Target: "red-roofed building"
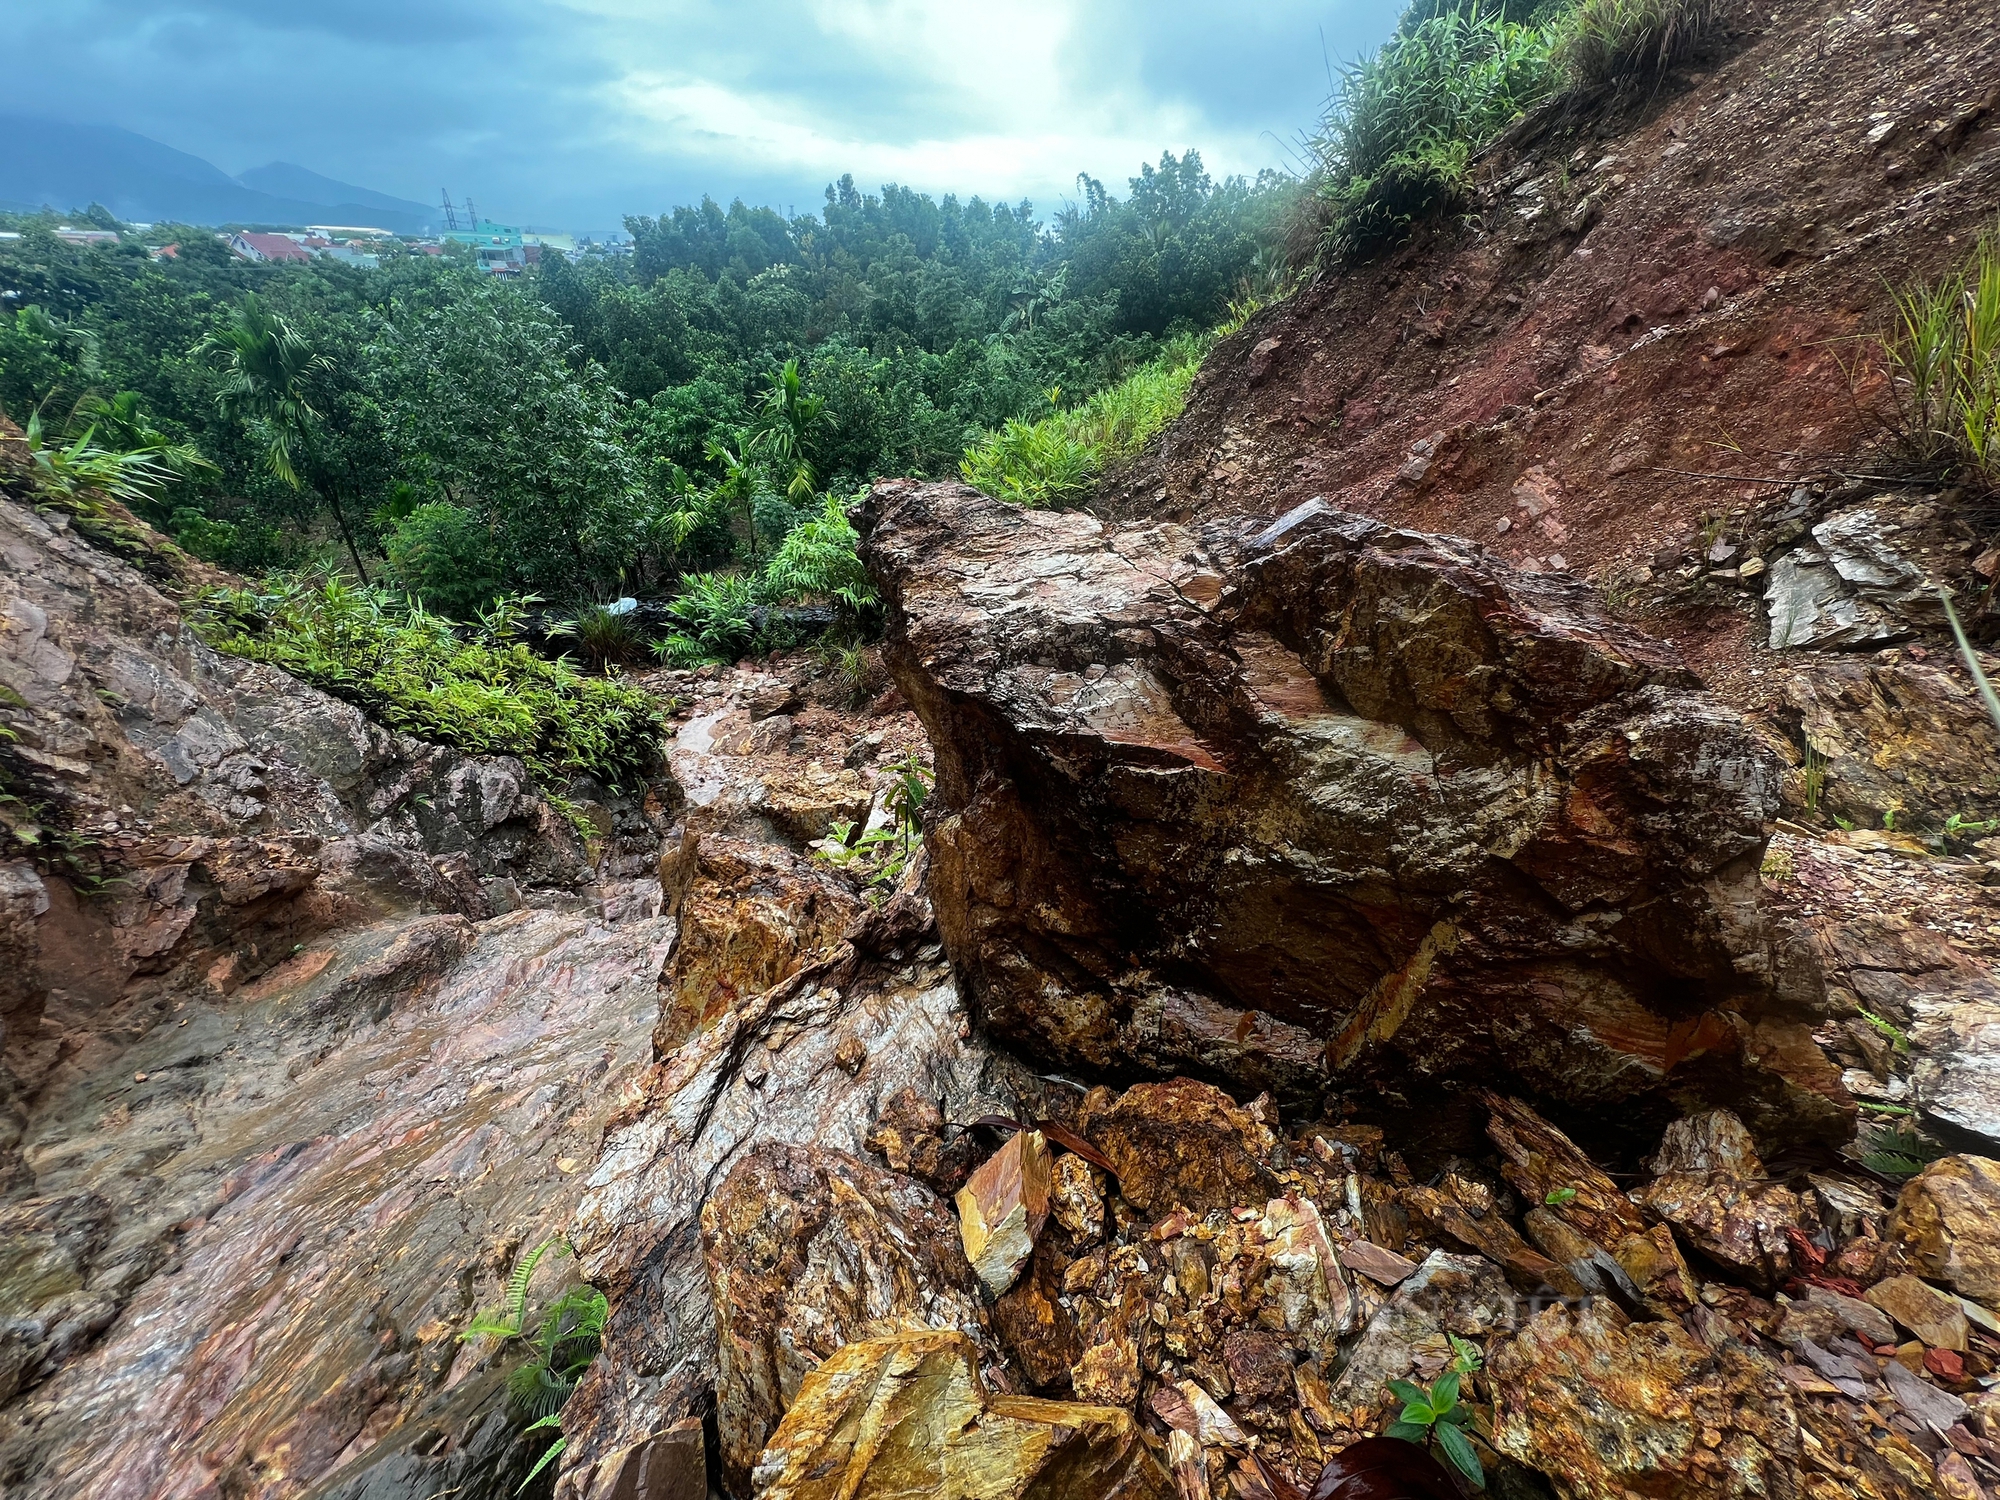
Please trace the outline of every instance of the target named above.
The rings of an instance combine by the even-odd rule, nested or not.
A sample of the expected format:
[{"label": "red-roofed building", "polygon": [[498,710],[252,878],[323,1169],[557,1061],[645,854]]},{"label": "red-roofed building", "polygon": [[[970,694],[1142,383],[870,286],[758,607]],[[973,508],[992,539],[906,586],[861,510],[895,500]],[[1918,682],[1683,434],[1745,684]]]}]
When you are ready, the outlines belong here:
[{"label": "red-roofed building", "polygon": [[259,262],[311,261],[311,252],[290,237],[281,234],[238,232],[230,236],[228,242],[232,251],[246,259]]}]

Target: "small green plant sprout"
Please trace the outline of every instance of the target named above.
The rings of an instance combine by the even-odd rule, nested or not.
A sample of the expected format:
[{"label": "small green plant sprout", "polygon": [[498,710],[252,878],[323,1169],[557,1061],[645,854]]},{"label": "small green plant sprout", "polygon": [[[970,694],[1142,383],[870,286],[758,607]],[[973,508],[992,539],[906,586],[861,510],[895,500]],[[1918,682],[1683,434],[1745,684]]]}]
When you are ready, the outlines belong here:
[{"label": "small green plant sprout", "polygon": [[1576,1200],[1579,1191],[1571,1185],[1550,1190],[1545,1196],[1545,1206],[1564,1206]]},{"label": "small green plant sprout", "polygon": [[1790,851],[1782,847],[1773,847],[1768,849],[1760,867],[1760,874],[1767,880],[1780,883],[1795,880],[1797,876],[1796,864]]},{"label": "small green plant sprout", "polygon": [[1883,831],[1895,831],[1896,822],[1900,809],[1892,806],[1884,811],[1882,821]]},{"label": "small green plant sprout", "polygon": [[1465,1374],[1478,1373],[1484,1366],[1483,1352],[1478,1345],[1455,1334],[1447,1332],[1446,1336],[1453,1353],[1451,1368]]},{"label": "small green plant sprout", "polygon": [[1988,835],[2000,828],[2000,819],[1973,819],[1961,813],[1955,812],[1948,816],[1942,832],[1946,840],[1970,842]]},{"label": "small green plant sprout", "polygon": [[[585,1282],[571,1286],[550,1302],[532,1329],[528,1325],[528,1291],[537,1268],[550,1253],[574,1253],[565,1240],[554,1238],[541,1242],[517,1264],[509,1278],[501,1308],[479,1313],[460,1336],[461,1342],[489,1336],[507,1343],[520,1338],[529,1345],[530,1354],[508,1377],[509,1402],[520,1416],[531,1419],[523,1435],[552,1428],[560,1434],[560,1412],[601,1350],[609,1303],[603,1293]],[[529,1482],[564,1451],[567,1439],[559,1435],[533,1466],[520,1488],[525,1490]]]},{"label": "small green plant sprout", "polygon": [[1827,756],[1807,741],[1803,753],[1801,765],[1801,778],[1805,809],[1814,814],[1819,811],[1827,777]]},{"label": "small green plant sprout", "polygon": [[1428,1448],[1434,1447],[1447,1463],[1477,1488],[1484,1488],[1483,1468],[1463,1428],[1473,1421],[1473,1412],[1459,1403],[1459,1391],[1464,1372],[1454,1366],[1427,1390],[1409,1381],[1393,1380],[1387,1383],[1391,1393],[1405,1403],[1399,1418],[1386,1429],[1386,1435]]}]

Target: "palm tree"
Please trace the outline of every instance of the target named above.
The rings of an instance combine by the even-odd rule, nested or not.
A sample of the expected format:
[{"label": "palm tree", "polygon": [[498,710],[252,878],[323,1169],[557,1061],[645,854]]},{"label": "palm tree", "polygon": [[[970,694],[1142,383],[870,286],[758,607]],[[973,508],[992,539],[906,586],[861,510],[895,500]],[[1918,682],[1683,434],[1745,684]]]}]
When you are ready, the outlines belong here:
[{"label": "palm tree", "polygon": [[797,359],[787,360],[762,398],[763,414],[751,442],[752,448],[769,453],[780,467],[793,470],[786,492],[795,502],[811,496],[817,482],[809,454],[820,429],[829,421],[824,397],[805,393]]},{"label": "palm tree", "polygon": [[[331,373],[334,364],[325,354],[316,352],[286,318],[265,308],[255,295],[247,292],[226,323],[204,337],[195,354],[220,358],[229,379],[218,396],[218,407],[230,419],[262,422],[269,434],[264,463],[273,475],[296,492],[305,489],[299,466],[302,458],[310,468],[314,429],[321,415],[311,402],[310,385],[315,377]],[[369,580],[346,516],[336,497],[325,497],[363,584]]]}]

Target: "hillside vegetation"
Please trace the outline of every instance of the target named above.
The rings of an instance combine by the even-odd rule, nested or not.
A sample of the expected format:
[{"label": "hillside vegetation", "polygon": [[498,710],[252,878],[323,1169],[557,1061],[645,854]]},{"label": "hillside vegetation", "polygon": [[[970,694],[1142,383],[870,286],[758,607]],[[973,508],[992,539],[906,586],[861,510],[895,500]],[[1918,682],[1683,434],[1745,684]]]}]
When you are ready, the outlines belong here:
[{"label": "hillside vegetation", "polygon": [[[721,569],[757,574],[793,530],[879,474],[950,474],[980,434],[1116,387],[1166,351],[1179,369],[1191,335],[1218,322],[1272,250],[1296,191],[1278,178],[1213,180],[1194,152],[1143,167],[1123,199],[1083,178],[1080,202],[1038,221],[1031,207],[834,184],[818,216],[708,202],[630,221],[635,253],[574,263],[552,254],[518,282],[495,282],[461,258],[401,257],[369,272],[327,263],[277,267],[236,263],[206,230],[174,230],[175,256],[67,245],[35,218],[0,253],[0,281],[17,311],[0,328],[0,407],[66,441],[200,456],[131,499],[194,551],[239,570],[341,567],[361,582],[387,581],[461,619],[503,594],[531,591],[564,608],[625,593],[674,592],[684,576]],[[96,410],[108,398],[122,403],[117,428]]]}]

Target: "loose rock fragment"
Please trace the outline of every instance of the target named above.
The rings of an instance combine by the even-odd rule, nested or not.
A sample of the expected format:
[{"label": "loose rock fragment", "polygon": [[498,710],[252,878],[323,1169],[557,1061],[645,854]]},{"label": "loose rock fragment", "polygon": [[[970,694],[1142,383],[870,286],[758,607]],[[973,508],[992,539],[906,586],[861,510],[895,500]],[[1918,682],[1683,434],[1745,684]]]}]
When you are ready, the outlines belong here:
[{"label": "loose rock fragment", "polygon": [[937,1101],[907,1087],[889,1097],[865,1143],[868,1150],[880,1155],[891,1169],[911,1175],[940,1193],[956,1194],[977,1161],[972,1134],[961,1130],[949,1143],[945,1138],[945,1121]]},{"label": "loose rock fragment", "polygon": [[1636,1196],[1647,1212],[1666,1222],[1699,1254],[1765,1293],[1783,1285],[1792,1272],[1793,1249],[1786,1231],[1800,1229],[1802,1206],[1793,1191],[1776,1183],[1748,1183],[1720,1174],[1671,1173],[1643,1187]]},{"label": "loose rock fragment", "polygon": [[1766,1174],[1753,1139],[1738,1117],[1724,1108],[1679,1119],[1666,1127],[1660,1147],[1649,1165],[1655,1174],[1720,1172],[1738,1178],[1758,1178]]},{"label": "loose rock fragment", "polygon": [[1914,1276],[1902,1275],[1885,1280],[1868,1289],[1866,1299],[1928,1346],[1945,1348],[1962,1353],[1968,1348],[1968,1319],[1956,1300],[1936,1290]]},{"label": "loose rock fragment", "polygon": [[1598,1298],[1576,1315],[1564,1306],[1549,1307],[1528,1321],[1519,1334],[1488,1351],[1488,1371],[1496,1399],[1493,1446],[1548,1476],[1565,1500],[1632,1494],[1734,1500],[1794,1494],[1801,1443],[1794,1400],[1779,1368],[1739,1343],[1711,1351],[1674,1322],[1631,1323],[1610,1302]]},{"label": "loose rock fragment", "polygon": [[1008,1288],[1031,1253],[1049,1214],[1052,1187],[1050,1154],[1041,1131],[1018,1131],[975,1172],[956,1196],[965,1256],[990,1292],[997,1296]]},{"label": "loose rock fragment", "polygon": [[1052,1211],[1059,1224],[1081,1245],[1094,1244],[1104,1236],[1106,1208],[1100,1170],[1075,1153],[1066,1152],[1055,1159],[1052,1169]]},{"label": "loose rock fragment", "polygon": [[1961,1154],[1933,1162],[1903,1187],[1891,1219],[1890,1235],[1902,1245],[1916,1271],[1988,1306],[2000,1305],[2000,1161]]},{"label": "loose rock fragment", "polygon": [[1339,1253],[1341,1261],[1349,1269],[1366,1276],[1384,1286],[1395,1286],[1415,1272],[1418,1263],[1367,1240],[1355,1240],[1343,1246]]},{"label": "loose rock fragment", "polygon": [[716,1311],[718,1352],[717,1419],[725,1478],[738,1492],[746,1489],[750,1469],[804,1376],[845,1343],[869,1335],[912,1326],[961,1329],[991,1357],[995,1355],[972,1276],[960,1256],[949,1209],[922,1185],[835,1151],[773,1143],[759,1146],[740,1158],[701,1210],[703,1245]]},{"label": "loose rock fragment", "polygon": [[1616,1246],[1629,1234],[1643,1232],[1647,1226],[1627,1196],[1570,1138],[1521,1101],[1489,1092],[1481,1096],[1492,1113],[1486,1131],[1501,1154],[1503,1175],[1530,1205],[1541,1205],[1590,1240],[1608,1249]]},{"label": "loose rock fragment", "polygon": [[950,1497],[954,1500],[1053,1500],[1069,1496],[1108,1500],[1176,1500],[1174,1480],[1148,1448],[1128,1410],[989,1393],[978,1375],[976,1348],[960,1334],[935,1332],[849,1343],[807,1378],[757,1466],[754,1481],[759,1500],[898,1500],[912,1496]]},{"label": "loose rock fragment", "polygon": [[1184,1077],[1138,1085],[1115,1098],[1097,1090],[1086,1100],[1077,1128],[1112,1161],[1123,1197],[1148,1214],[1164,1214],[1179,1206],[1198,1212],[1267,1199],[1282,1189],[1268,1162],[1279,1144],[1258,1103],[1246,1108],[1218,1088]]}]

